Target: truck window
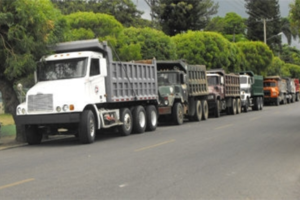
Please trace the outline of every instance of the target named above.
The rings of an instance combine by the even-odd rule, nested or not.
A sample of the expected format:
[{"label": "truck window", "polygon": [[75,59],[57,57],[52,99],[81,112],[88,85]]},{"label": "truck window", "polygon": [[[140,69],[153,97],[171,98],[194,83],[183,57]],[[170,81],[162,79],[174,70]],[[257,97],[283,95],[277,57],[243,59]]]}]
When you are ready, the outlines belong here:
[{"label": "truck window", "polygon": [[[241,84],[247,84],[248,82],[247,82],[247,77],[240,77],[240,82]],[[249,84],[250,84],[250,81],[249,81]],[[250,80],[250,79],[249,80]]]},{"label": "truck window", "polygon": [[178,79],[177,73],[159,73],[158,76],[158,85],[165,85],[176,84],[180,84],[179,80]]},{"label": "truck window", "polygon": [[38,63],[37,71],[37,75],[38,81],[46,81],[53,80],[68,79],[84,77],[86,73],[87,58],[78,58],[74,59],[70,59],[60,60],[41,62]]},{"label": "truck window", "polygon": [[91,61],[90,72],[90,76],[92,76],[99,75],[100,73],[99,59],[92,59]]},{"label": "truck window", "polygon": [[276,87],[276,83],[274,82],[264,82],[264,87]]},{"label": "truck window", "polygon": [[218,81],[218,77],[216,76],[207,76],[208,84],[209,85],[218,85],[219,84]]}]

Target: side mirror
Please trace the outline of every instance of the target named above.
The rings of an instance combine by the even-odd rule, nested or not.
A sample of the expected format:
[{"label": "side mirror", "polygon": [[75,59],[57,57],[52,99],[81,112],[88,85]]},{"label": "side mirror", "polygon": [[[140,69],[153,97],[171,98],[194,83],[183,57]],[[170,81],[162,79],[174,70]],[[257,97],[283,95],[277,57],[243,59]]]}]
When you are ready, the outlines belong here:
[{"label": "side mirror", "polygon": [[222,76],[221,75],[220,80],[221,85],[225,84],[224,83],[224,77]]},{"label": "side mirror", "polygon": [[100,74],[103,76],[107,76],[107,64],[106,59],[102,58],[99,59]]}]

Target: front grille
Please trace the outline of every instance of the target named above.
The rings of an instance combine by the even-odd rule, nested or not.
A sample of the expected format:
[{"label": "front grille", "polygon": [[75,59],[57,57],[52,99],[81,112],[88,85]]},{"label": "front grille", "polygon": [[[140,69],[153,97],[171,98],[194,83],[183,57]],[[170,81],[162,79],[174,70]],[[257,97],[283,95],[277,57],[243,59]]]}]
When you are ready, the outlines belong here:
[{"label": "front grille", "polygon": [[52,111],[53,109],[53,95],[51,94],[38,94],[36,95],[29,95],[28,98],[28,112],[46,111]]},{"label": "front grille", "polygon": [[264,92],[264,96],[270,96],[270,91],[269,90],[265,90]]}]

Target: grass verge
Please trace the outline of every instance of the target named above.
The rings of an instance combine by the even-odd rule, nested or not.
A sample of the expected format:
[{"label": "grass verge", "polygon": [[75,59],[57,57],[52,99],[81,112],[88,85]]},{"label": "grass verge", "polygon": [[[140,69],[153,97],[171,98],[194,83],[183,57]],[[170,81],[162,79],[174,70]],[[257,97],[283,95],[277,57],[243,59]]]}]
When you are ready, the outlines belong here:
[{"label": "grass verge", "polygon": [[16,129],[12,115],[8,114],[0,114],[0,120],[1,126],[0,135],[1,137],[8,136],[14,136],[16,133]]}]

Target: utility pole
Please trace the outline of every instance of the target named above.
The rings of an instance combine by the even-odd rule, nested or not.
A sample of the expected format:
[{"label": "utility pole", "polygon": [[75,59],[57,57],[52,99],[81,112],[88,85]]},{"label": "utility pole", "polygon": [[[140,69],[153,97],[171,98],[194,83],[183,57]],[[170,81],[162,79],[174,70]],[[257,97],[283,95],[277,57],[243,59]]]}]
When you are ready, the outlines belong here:
[{"label": "utility pole", "polygon": [[264,42],[266,45],[267,41],[266,26],[266,22],[274,20],[272,19],[268,19],[264,18],[260,20],[256,20],[258,21],[262,21],[263,23],[264,37]]}]

